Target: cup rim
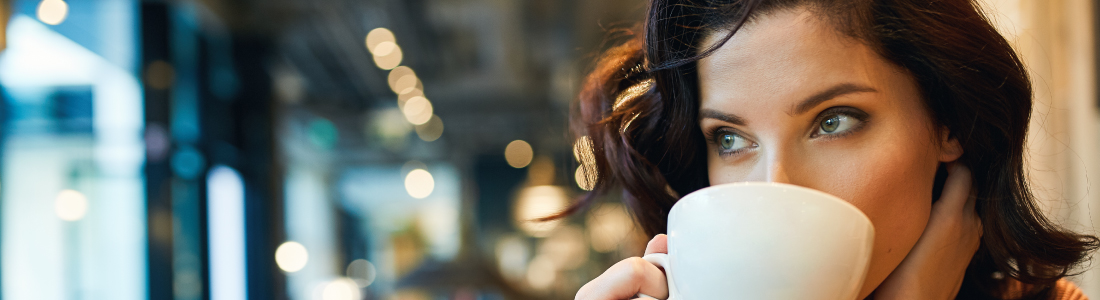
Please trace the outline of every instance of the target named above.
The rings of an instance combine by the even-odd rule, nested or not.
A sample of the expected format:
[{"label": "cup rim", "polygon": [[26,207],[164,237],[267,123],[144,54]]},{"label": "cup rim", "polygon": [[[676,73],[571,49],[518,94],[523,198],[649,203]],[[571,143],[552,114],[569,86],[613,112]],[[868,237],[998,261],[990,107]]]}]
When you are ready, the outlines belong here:
[{"label": "cup rim", "polygon": [[792,184],[774,182],[752,181],[741,182],[727,183],[709,186],[695,191],[679,198],[676,204],[694,195],[704,193],[713,190],[736,188],[746,186],[752,187],[773,186],[818,195],[840,204],[855,212],[865,220],[869,224],[873,224],[867,215],[854,205],[837,196],[818,190]]}]

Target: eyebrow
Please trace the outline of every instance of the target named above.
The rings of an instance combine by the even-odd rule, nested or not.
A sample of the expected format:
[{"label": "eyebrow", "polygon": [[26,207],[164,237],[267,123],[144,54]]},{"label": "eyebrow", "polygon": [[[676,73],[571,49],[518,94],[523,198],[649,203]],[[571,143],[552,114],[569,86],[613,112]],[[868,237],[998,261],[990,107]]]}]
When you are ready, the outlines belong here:
[{"label": "eyebrow", "polygon": [[[867,92],[877,92],[877,90],[868,86],[851,83],[842,83],[809,97],[792,107],[792,110],[787,114],[794,115],[801,114],[824,102],[843,95]],[[747,124],[744,118],[733,114],[726,113],[712,109],[702,109],[700,112],[700,118],[706,118],[719,120],[736,125],[743,126]]]},{"label": "eyebrow", "polygon": [[802,114],[822,103],[840,96],[855,93],[872,92],[876,92],[878,91],[868,86],[851,83],[842,83],[824,91],[818,93],[804,100],[793,108],[789,113],[789,115],[795,115]]}]

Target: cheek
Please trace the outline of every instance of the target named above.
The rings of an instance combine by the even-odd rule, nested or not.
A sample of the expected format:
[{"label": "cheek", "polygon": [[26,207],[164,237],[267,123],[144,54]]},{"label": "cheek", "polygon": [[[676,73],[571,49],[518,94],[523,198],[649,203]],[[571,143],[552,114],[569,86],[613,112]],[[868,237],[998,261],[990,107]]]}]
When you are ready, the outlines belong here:
[{"label": "cheek", "polygon": [[[902,139],[893,138],[889,140],[879,140],[874,147],[859,147],[843,150],[843,155],[831,155],[834,159],[814,158],[811,170],[828,170],[814,176],[822,180],[812,180],[816,188],[830,193],[847,200],[864,212],[870,219],[875,227],[875,240],[871,264],[866,283],[877,285],[900,263],[919,239],[927,223],[932,203],[932,189],[937,162],[926,144],[907,143]],[[897,137],[906,135],[893,135]]]}]

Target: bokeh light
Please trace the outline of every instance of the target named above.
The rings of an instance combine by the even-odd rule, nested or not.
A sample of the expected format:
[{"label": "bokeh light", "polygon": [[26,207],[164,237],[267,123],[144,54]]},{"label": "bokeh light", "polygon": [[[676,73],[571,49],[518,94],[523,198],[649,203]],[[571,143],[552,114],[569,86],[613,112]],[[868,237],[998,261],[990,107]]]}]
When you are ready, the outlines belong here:
[{"label": "bokeh light", "polygon": [[374,281],[377,275],[377,269],[372,263],[364,259],[356,259],[349,264],[346,270],[346,274],[348,278],[354,281],[359,288],[364,288],[370,286]]},{"label": "bokeh light", "polygon": [[533,150],[530,144],[522,140],[516,140],[511,142],[506,146],[505,153],[505,158],[509,165],[515,168],[524,168],[530,164],[534,156]]},{"label": "bokeh light", "polygon": [[586,217],[585,224],[586,234],[593,249],[598,252],[607,253],[616,250],[620,244],[634,229],[634,222],[622,204],[616,203],[604,203],[596,206],[591,209]]},{"label": "bokeh light", "polygon": [[433,114],[433,107],[429,100],[423,97],[413,97],[406,102],[402,110],[407,120],[414,125],[420,125],[429,121]]},{"label": "bokeh light", "polygon": [[414,71],[410,68],[406,66],[400,66],[391,70],[387,78],[389,86],[395,93],[400,94],[408,93],[417,86],[419,85],[419,80]]},{"label": "bokeh light", "polygon": [[536,290],[544,291],[550,288],[557,279],[557,270],[554,263],[550,258],[543,256],[538,256],[530,262],[527,271],[526,278],[529,285]]},{"label": "bokeh light", "polygon": [[44,23],[51,25],[57,25],[63,22],[67,17],[69,8],[66,2],[59,0],[42,0],[37,7],[37,18]]},{"label": "bokeh light", "polygon": [[322,300],[360,300],[361,298],[359,287],[353,280],[346,278],[340,278],[326,284],[322,292]]},{"label": "bokeh light", "polygon": [[547,257],[555,264],[555,268],[559,270],[572,270],[578,268],[588,261],[588,256],[589,252],[584,231],[577,226],[573,225],[564,225],[553,231],[551,235],[541,242],[538,251],[538,255]]},{"label": "bokeh light", "polygon": [[398,108],[403,109],[405,105],[410,99],[418,97],[425,97],[422,89],[415,89],[407,93],[398,95]]},{"label": "bokeh light", "polygon": [[[392,47],[388,46],[385,47],[387,51],[388,50],[384,56],[375,55],[374,60],[376,64],[380,69],[389,70],[398,67],[401,63],[403,58],[403,54],[401,48],[397,44],[391,43],[382,43],[385,45],[392,45]],[[384,46],[379,46],[379,48],[383,48]]]},{"label": "bokeh light", "polygon": [[409,195],[417,199],[422,199],[428,196],[433,192],[435,183],[433,177],[429,172],[423,169],[415,169],[408,173],[405,178],[405,188]]},{"label": "bokeh light", "polygon": [[151,88],[161,90],[170,88],[174,84],[175,76],[175,72],[173,66],[169,63],[163,60],[157,60],[152,62],[146,67],[145,76],[145,83]]},{"label": "bokeh light", "polygon": [[67,221],[78,221],[84,217],[88,208],[88,202],[86,198],[82,193],[72,190],[67,189],[60,192],[55,201],[55,212],[60,219]]},{"label": "bokeh light", "polygon": [[384,42],[396,43],[395,35],[389,29],[385,28],[376,28],[369,32],[366,38],[366,46],[368,50],[372,52],[373,55],[379,55],[374,53],[375,49]]},{"label": "bokeh light", "polygon": [[540,221],[536,219],[550,216],[564,210],[567,206],[568,198],[564,189],[558,186],[542,185],[544,186],[534,186],[526,188],[520,191],[519,196],[515,205],[514,217],[517,226],[526,233],[535,237],[547,237],[561,223],[561,219],[545,221]]},{"label": "bokeh light", "polygon": [[307,265],[308,261],[308,253],[306,248],[299,243],[292,241],[287,241],[282,244],[276,249],[275,256],[276,262],[280,269],[286,272],[291,273],[299,271]]},{"label": "bokeh light", "polygon": [[437,116],[433,115],[429,121],[423,124],[415,126],[416,133],[421,139],[425,141],[430,142],[434,141],[441,137],[444,130],[444,125],[441,119]]},{"label": "bokeh light", "polygon": [[308,135],[309,139],[313,145],[321,149],[329,150],[334,148],[338,141],[339,137],[339,133],[337,127],[332,122],[322,118],[317,118],[309,123],[308,128]]}]

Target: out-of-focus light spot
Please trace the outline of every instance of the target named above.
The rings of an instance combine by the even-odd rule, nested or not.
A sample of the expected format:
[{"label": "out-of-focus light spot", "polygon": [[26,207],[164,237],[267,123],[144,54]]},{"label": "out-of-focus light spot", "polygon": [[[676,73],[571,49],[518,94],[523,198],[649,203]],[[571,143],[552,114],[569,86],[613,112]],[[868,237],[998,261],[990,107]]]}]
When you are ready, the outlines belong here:
[{"label": "out-of-focus light spot", "polygon": [[421,139],[425,141],[430,142],[434,141],[441,137],[444,130],[444,125],[441,119],[437,116],[433,115],[431,119],[427,123],[420,125],[416,125],[415,129],[417,134]]},{"label": "out-of-focus light spot", "polygon": [[425,97],[422,89],[415,89],[407,93],[398,95],[398,108],[403,109],[405,105],[410,99],[418,97]]},{"label": "out-of-focus light spot", "polygon": [[434,189],[434,180],[431,174],[427,171],[423,169],[418,169],[411,171],[406,175],[405,182],[405,187],[408,194],[414,198],[422,199],[430,195]]},{"label": "out-of-focus light spot", "polygon": [[429,121],[433,114],[433,107],[429,100],[423,97],[413,97],[406,102],[403,108],[403,112],[407,120],[414,125],[420,125]]},{"label": "out-of-focus light spot", "polygon": [[536,237],[546,237],[561,223],[561,219],[545,221],[538,221],[537,219],[549,216],[563,211],[567,206],[568,198],[563,188],[556,186],[545,185],[543,186],[534,186],[526,188],[520,191],[515,207],[514,216],[514,220],[519,228],[529,235]]},{"label": "out-of-focus light spot", "polygon": [[67,189],[60,192],[55,201],[55,212],[60,219],[67,221],[78,221],[84,217],[88,208],[88,202],[85,196],[79,192]]},{"label": "out-of-focus light spot", "polygon": [[512,280],[522,280],[526,274],[527,263],[530,257],[530,247],[523,237],[517,236],[508,236],[498,240],[495,249],[498,266],[502,275],[506,278]]},{"label": "out-of-focus light spot", "polygon": [[373,264],[364,259],[356,259],[349,264],[346,271],[346,274],[349,279],[353,280],[356,285],[360,288],[365,288],[371,285],[375,279],[377,274],[377,270]]},{"label": "out-of-focus light spot", "polygon": [[412,74],[408,74],[398,79],[395,83],[395,85],[391,86],[394,92],[398,94],[404,94],[409,93],[417,89],[420,85],[419,79],[416,75]]},{"label": "out-of-focus light spot", "polygon": [[171,142],[168,130],[159,124],[153,123],[145,126],[144,140],[146,148],[146,154],[149,161],[154,162],[160,162],[166,159],[171,149]]},{"label": "out-of-focus light spot", "polygon": [[209,256],[210,299],[215,300],[247,299],[246,281],[245,206],[244,199],[245,193],[243,180],[237,171],[227,166],[219,165],[212,168],[207,175],[207,192],[208,196],[207,213]]},{"label": "out-of-focus light spot", "polygon": [[381,57],[387,56],[393,53],[393,52],[400,47],[394,42],[388,41],[380,43],[374,47],[371,51],[373,55]]},{"label": "out-of-focus light spot", "polygon": [[396,42],[394,34],[389,30],[385,28],[376,28],[369,32],[366,38],[366,48],[372,52],[376,49],[378,45],[384,42],[389,42],[394,43]]},{"label": "out-of-focus light spot", "polygon": [[521,140],[516,140],[511,142],[506,146],[505,153],[505,158],[509,165],[515,168],[524,168],[530,164],[534,156],[532,146],[525,141]]},{"label": "out-of-focus light spot", "polygon": [[61,0],[42,0],[37,8],[37,18],[44,23],[51,25],[57,25],[63,22],[67,16],[69,8],[67,4]]},{"label": "out-of-focus light spot", "polygon": [[575,181],[579,188],[586,191],[590,191],[594,188],[596,180],[597,180],[595,172],[589,171],[586,165],[582,165],[578,166],[575,172],[574,177]]},{"label": "out-of-focus light spot", "polygon": [[292,241],[287,241],[280,245],[275,252],[275,259],[278,266],[285,272],[291,273],[299,271],[305,267],[308,262],[308,253],[306,248],[299,243]]},{"label": "out-of-focus light spot", "polygon": [[389,70],[398,67],[401,63],[403,58],[403,54],[400,47],[393,43],[392,49],[387,55],[381,56],[376,55],[373,57],[376,64],[380,69]]},{"label": "out-of-focus light spot", "polygon": [[532,260],[528,267],[526,277],[528,284],[536,290],[544,291],[550,288],[557,279],[557,270],[552,260],[547,257],[542,256],[538,256]]},{"label": "out-of-focus light spot", "polygon": [[556,269],[563,270],[573,270],[583,265],[588,259],[589,250],[585,238],[585,234],[583,230],[576,226],[572,225],[563,225],[552,233],[549,237],[542,241],[539,247],[538,255],[547,257],[554,262]]},{"label": "out-of-focus light spot", "polygon": [[146,67],[145,76],[145,84],[151,88],[161,90],[170,88],[173,84],[175,79],[175,75],[173,66],[167,62],[162,60],[159,60],[152,62]]},{"label": "out-of-focus light spot", "polygon": [[328,150],[334,148],[338,140],[339,134],[338,130],[332,122],[322,118],[319,118],[309,123],[308,128],[308,137],[311,143],[319,148]]},{"label": "out-of-focus light spot", "polygon": [[622,204],[612,203],[605,203],[592,208],[586,217],[585,226],[587,230],[586,234],[593,249],[602,253],[607,253],[615,250],[633,229],[634,223]]},{"label": "out-of-focus light spot", "polygon": [[395,68],[390,71],[387,77],[388,83],[392,90],[399,94],[397,86],[400,79],[409,76],[413,76],[413,78],[417,78],[415,72],[410,68],[406,66],[400,66]]},{"label": "out-of-focus light spot", "polygon": [[198,150],[190,146],[183,146],[172,155],[171,162],[171,166],[175,174],[185,179],[195,179],[202,172],[206,165],[205,158]]},{"label": "out-of-focus light spot", "polygon": [[325,286],[322,292],[322,300],[357,300],[361,299],[359,287],[353,280],[346,278],[339,278],[325,285]]}]

